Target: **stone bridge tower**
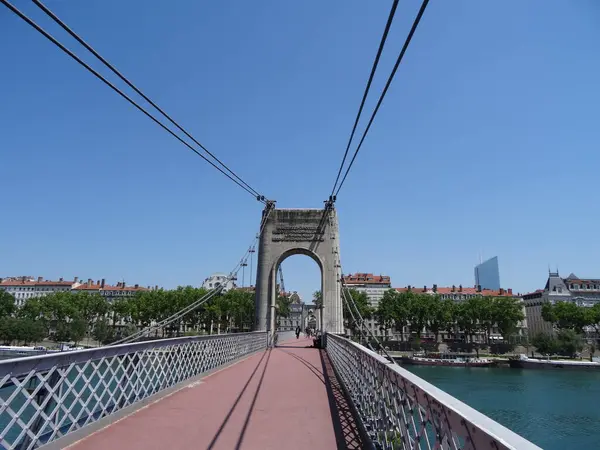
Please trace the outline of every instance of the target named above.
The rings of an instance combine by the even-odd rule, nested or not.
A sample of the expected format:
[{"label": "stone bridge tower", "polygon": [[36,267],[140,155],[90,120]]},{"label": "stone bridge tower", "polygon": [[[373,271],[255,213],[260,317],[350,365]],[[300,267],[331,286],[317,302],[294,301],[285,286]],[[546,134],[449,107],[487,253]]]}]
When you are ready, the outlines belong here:
[{"label": "stone bridge tower", "polygon": [[275,327],[275,314],[277,273],[279,266],[287,257],[297,254],[307,255],[317,263],[321,272],[321,290],[323,297],[323,308],[320,322],[317,327],[332,333],[343,333],[343,313],[341,295],[339,257],[339,234],[337,213],[333,206],[323,209],[278,209],[268,206],[263,211],[263,221],[266,216],[266,222],[262,229],[259,242],[256,287],[255,330],[264,331],[273,331]]}]

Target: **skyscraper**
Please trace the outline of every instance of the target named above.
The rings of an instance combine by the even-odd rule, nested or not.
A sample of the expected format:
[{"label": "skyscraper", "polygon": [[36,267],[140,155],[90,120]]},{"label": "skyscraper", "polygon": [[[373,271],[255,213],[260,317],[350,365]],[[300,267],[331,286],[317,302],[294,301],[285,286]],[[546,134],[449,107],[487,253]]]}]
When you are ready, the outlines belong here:
[{"label": "skyscraper", "polygon": [[481,289],[485,289],[500,290],[500,282],[498,261],[498,257],[493,257],[476,266],[474,270],[475,276],[475,285],[481,287]]}]

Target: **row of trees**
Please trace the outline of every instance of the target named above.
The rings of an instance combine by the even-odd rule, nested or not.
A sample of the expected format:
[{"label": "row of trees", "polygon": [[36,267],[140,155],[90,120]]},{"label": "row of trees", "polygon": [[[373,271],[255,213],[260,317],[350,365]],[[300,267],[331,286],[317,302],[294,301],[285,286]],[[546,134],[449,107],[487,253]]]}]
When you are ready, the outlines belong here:
[{"label": "row of trees", "polygon": [[[461,302],[456,302],[450,299],[443,299],[438,295],[433,295],[411,291],[399,292],[393,289],[386,291],[377,308],[371,308],[366,293],[349,288],[347,292],[354,302],[356,308],[352,307],[352,313],[344,301],[344,317],[346,328],[355,333],[359,332],[360,326],[356,312],[357,308],[364,319],[374,318],[379,326],[387,334],[390,330],[400,335],[401,341],[413,336],[419,341],[424,332],[433,334],[437,343],[440,333],[445,332],[455,335],[461,332],[473,342],[473,336],[483,333],[488,343],[494,327],[505,341],[517,331],[519,322],[524,319],[523,309],[519,299],[511,297],[493,297],[475,296]],[[322,295],[317,291],[313,296],[318,307]],[[356,321],[351,318],[354,314]]]},{"label": "row of trees", "polygon": [[[204,296],[207,292],[204,288],[180,287],[173,290],[140,291],[135,295],[110,302],[98,293],[78,292],[58,292],[45,296],[28,299],[22,307],[16,308],[12,295],[0,290],[0,341],[8,344],[13,342],[34,343],[48,338],[58,342],[80,342],[86,335],[102,343],[109,343],[169,317]],[[254,317],[254,293],[242,290],[232,290],[214,297],[170,326],[155,332],[156,338],[181,334],[213,333],[251,330]],[[288,317],[290,308],[290,299],[277,295],[277,315]]]}]

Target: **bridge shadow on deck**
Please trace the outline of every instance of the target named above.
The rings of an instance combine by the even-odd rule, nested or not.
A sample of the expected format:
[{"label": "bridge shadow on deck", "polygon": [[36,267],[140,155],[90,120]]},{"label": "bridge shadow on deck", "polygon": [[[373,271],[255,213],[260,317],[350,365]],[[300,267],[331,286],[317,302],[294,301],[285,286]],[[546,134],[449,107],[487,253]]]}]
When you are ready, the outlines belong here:
[{"label": "bridge shadow on deck", "polygon": [[355,450],[363,447],[353,414],[336,377],[326,352],[306,345],[307,339],[286,341],[283,346],[254,355],[236,364],[203,379],[201,383],[193,383],[174,394],[137,412],[74,445],[77,450],[116,448],[141,449],[192,449],[225,450],[282,449],[290,450],[323,449]]}]

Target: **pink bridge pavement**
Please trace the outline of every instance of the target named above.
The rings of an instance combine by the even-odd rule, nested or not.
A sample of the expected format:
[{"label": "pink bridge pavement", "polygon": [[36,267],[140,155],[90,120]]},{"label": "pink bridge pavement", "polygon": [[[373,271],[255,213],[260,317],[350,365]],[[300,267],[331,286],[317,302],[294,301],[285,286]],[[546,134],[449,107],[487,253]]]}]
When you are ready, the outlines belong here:
[{"label": "pink bridge pavement", "polygon": [[293,450],[359,449],[363,446],[350,409],[343,395],[325,351],[311,348],[312,340],[302,338],[281,343],[277,348],[253,355],[237,363],[190,384],[175,393],[156,402],[91,435],[69,447],[74,450],[137,449],[177,449],[252,450],[280,449]]}]

